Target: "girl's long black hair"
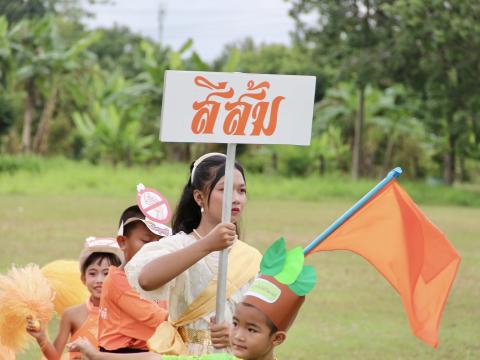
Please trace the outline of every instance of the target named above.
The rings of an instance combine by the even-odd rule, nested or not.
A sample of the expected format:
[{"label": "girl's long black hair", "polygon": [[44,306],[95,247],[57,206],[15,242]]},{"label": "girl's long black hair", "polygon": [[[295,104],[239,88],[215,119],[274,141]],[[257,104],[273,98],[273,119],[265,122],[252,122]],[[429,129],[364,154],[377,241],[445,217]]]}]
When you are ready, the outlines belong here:
[{"label": "girl's long black hair", "polygon": [[[193,191],[197,189],[208,195],[207,203],[209,203],[211,192],[220,179],[225,175],[225,164],[226,158],[223,156],[215,155],[205,159],[199,163],[195,171],[193,181],[191,177],[194,161],[190,167],[190,176],[188,181],[184,188],[178,204],[173,216],[172,225],[172,229],[174,234],[182,231],[186,233],[190,233],[199,226],[201,218],[201,209],[194,199],[193,195]],[[246,184],[244,171],[241,165],[236,162],[235,167],[242,175]]]}]

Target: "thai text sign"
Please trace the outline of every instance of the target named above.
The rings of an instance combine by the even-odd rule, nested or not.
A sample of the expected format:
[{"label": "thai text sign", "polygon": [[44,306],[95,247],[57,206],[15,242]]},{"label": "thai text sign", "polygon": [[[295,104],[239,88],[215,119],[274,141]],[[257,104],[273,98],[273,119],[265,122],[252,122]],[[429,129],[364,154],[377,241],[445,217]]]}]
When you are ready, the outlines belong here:
[{"label": "thai text sign", "polygon": [[315,86],[315,76],[274,75],[234,73],[179,71],[166,71],[161,121],[161,140],[168,142],[240,143],[271,144],[287,144],[310,145]]}]

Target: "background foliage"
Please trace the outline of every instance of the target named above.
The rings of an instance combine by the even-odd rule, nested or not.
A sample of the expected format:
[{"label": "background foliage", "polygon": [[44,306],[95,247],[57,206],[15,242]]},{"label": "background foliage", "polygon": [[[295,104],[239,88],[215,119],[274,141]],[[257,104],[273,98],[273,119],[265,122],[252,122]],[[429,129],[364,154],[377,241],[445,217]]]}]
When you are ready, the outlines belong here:
[{"label": "background foliage", "polygon": [[[133,33],[127,27],[87,30],[80,21],[88,14],[82,9],[80,0],[31,0],[19,2],[0,0],[0,154],[34,154],[45,156],[60,155],[75,159],[85,159],[95,164],[157,164],[163,161],[189,161],[198,154],[216,147],[180,144],[161,144],[156,142],[165,69],[180,69],[317,75],[317,82],[313,140],[309,148],[246,146],[240,148],[248,168],[257,172],[293,176],[339,174],[351,174],[354,178],[383,176],[392,166],[400,165],[406,169],[406,177],[447,183],[471,181],[479,172],[480,147],[479,86],[480,65],[476,55],[480,50],[480,6],[477,0],[453,1],[351,0],[290,0],[291,14],[297,24],[290,46],[275,44],[257,44],[250,38],[226,46],[221,57],[209,63],[200,58],[191,39],[178,49],[173,49]],[[305,16],[316,18],[316,22],[304,22]]]}]

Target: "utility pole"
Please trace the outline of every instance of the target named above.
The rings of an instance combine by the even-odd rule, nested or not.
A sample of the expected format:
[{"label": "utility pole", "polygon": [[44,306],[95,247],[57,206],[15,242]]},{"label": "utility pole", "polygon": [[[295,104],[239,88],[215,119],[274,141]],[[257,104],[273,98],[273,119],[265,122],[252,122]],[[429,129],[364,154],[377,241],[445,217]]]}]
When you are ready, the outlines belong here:
[{"label": "utility pole", "polygon": [[165,4],[161,1],[159,2],[158,13],[157,21],[158,31],[158,41],[161,45],[162,44],[163,38],[164,25],[164,21],[166,13],[166,9]]}]

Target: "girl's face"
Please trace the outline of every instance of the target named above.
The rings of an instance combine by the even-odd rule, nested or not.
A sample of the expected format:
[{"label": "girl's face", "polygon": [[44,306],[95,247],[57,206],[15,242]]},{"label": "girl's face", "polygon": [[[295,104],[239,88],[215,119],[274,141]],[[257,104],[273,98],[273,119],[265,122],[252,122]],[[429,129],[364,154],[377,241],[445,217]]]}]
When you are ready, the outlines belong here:
[{"label": "girl's face", "polygon": [[100,260],[102,261],[97,261],[88,266],[82,279],[88,290],[93,298],[100,299],[103,283],[105,278],[108,274],[108,270],[110,263],[106,257]]},{"label": "girl's face", "polygon": [[[204,206],[203,204],[204,210],[203,216],[208,216],[212,223],[221,223],[223,200],[225,177],[222,177],[211,191],[209,203],[208,200],[208,195],[204,197],[205,201]],[[235,169],[233,179],[232,205],[231,218],[231,222],[234,223],[238,220],[243,211],[247,199],[246,194],[246,185],[243,176],[239,170]]]}]

